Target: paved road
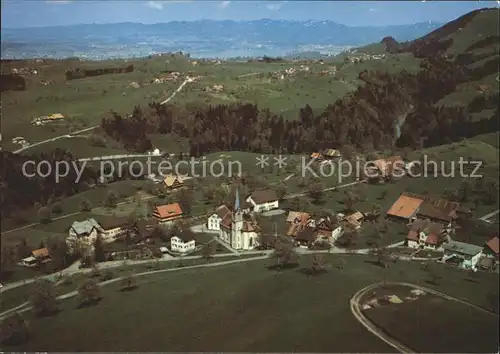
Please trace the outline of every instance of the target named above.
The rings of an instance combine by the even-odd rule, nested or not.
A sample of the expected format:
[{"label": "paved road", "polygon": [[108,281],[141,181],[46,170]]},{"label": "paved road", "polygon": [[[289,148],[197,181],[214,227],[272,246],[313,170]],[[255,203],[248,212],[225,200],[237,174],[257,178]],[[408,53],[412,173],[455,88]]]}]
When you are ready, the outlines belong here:
[{"label": "paved road", "polygon": [[[324,192],[331,191],[356,185],[364,183],[366,183],[366,180],[360,180],[362,181],[357,181],[333,187],[328,188],[321,190]],[[286,196],[282,199],[290,199],[292,198],[305,196],[309,193],[305,192],[304,193],[300,193],[292,194]]]},{"label": "paved road", "polygon": [[378,283],[370,285],[360,290],[351,298],[350,303],[351,311],[355,317],[367,330],[386,343],[397,350],[402,353],[414,353],[416,352],[396,340],[385,333],[367,318],[364,314],[360,306],[360,300],[366,293],[371,291],[384,285],[395,286],[405,286],[423,291],[443,298],[447,300],[458,302],[480,311],[498,317],[497,313],[485,309],[465,301],[448,295],[432,289],[413,284],[401,282],[393,282],[389,283]]},{"label": "paved road", "polygon": [[[172,272],[190,269],[209,267],[214,267],[245,262],[265,259],[269,257],[268,255],[259,255],[255,257],[245,258],[228,261],[217,262],[198,265],[181,267],[177,268],[163,269],[138,273],[131,275],[134,277],[140,277],[160,273]],[[14,308],[0,313],[0,321],[11,314],[15,312],[22,313],[31,310],[32,306],[24,307],[30,303],[24,303],[24,304],[17,306]],[[59,296],[57,299],[61,300],[73,297],[77,295],[77,291],[73,291]],[[119,277],[98,284],[101,286],[103,286],[121,281],[124,277]],[[215,257],[220,256],[229,256],[227,255],[214,255]],[[183,257],[183,259],[188,259],[191,257]],[[197,256],[193,258],[200,258]],[[146,263],[152,261],[147,261]],[[2,293],[4,290],[2,288]]]},{"label": "paved road", "polygon": [[[34,147],[61,139],[66,138],[70,138],[74,135],[93,130],[99,127],[99,125],[94,126],[77,131],[71,133],[58,136],[53,138],[47,139],[43,141],[37,142],[21,148],[12,152],[15,154],[17,154]],[[174,98],[177,93],[181,91],[184,86],[189,82],[193,82],[193,79],[188,77],[182,82],[178,88],[174,91],[172,95],[165,100],[160,103],[162,105],[167,103]],[[87,161],[93,161],[92,159]]]},{"label": "paved road", "polygon": [[46,143],[55,141],[64,138],[72,138],[73,135],[76,135],[85,132],[93,130],[99,127],[99,125],[95,126],[94,126],[77,131],[67,134],[59,136],[42,141],[34,143],[14,151],[12,153],[17,154],[32,148]]},{"label": "paved road", "polygon": [[500,211],[500,209],[498,209],[490,213],[479,218],[481,220],[488,223],[490,223],[492,222],[488,220],[493,217],[499,213]]}]

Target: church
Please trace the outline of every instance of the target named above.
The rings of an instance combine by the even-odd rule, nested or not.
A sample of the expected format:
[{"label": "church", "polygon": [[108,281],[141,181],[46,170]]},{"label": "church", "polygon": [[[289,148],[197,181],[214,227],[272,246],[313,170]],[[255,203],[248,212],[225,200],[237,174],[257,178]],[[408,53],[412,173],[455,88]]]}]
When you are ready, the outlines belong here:
[{"label": "church", "polygon": [[251,250],[258,246],[259,242],[259,234],[261,231],[259,226],[250,213],[243,210],[240,207],[239,193],[236,190],[236,197],[234,209],[226,214],[222,219],[220,225],[220,239],[228,244],[233,248],[237,250]]}]

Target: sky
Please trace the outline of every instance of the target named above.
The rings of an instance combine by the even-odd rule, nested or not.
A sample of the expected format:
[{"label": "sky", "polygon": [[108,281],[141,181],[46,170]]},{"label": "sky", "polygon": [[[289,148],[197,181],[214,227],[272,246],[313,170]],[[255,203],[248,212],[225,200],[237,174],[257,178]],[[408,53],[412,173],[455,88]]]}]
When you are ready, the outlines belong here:
[{"label": "sky", "polygon": [[265,18],[279,20],[316,21],[329,20],[350,26],[378,26],[408,24],[429,21],[444,23],[475,9],[487,7],[498,7],[498,1],[432,1],[428,0],[400,1],[243,1],[174,1],[144,0],[140,1],[128,0],[115,1],[107,0],[74,0],[70,1],[56,0],[1,0],[2,10],[1,16],[2,28],[57,26],[77,24],[134,22],[147,24],[174,21],[190,21],[203,19],[224,20],[253,20]]}]

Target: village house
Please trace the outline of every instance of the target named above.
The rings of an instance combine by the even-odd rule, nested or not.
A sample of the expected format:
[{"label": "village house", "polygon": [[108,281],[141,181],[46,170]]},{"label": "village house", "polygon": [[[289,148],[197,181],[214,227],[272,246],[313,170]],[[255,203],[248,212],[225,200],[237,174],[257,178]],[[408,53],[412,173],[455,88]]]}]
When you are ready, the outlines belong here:
[{"label": "village house", "polygon": [[176,235],[172,237],[170,241],[171,243],[171,252],[185,253],[196,250],[195,236],[193,232],[189,230],[182,230]]},{"label": "village house", "polygon": [[173,221],[183,217],[183,212],[179,203],[175,203],[171,204],[165,205],[160,205],[155,207],[153,212],[153,216],[158,222],[163,224],[166,223],[170,223]]},{"label": "village house", "polygon": [[408,222],[414,222],[417,218],[422,219],[426,219],[443,224],[450,229],[452,228],[452,224],[458,217],[460,207],[459,203],[410,193],[403,193],[400,196],[387,212],[386,217],[396,220],[402,220]]},{"label": "village house", "polygon": [[306,223],[309,226],[315,227],[315,219],[311,218],[310,214],[304,212],[290,211],[288,214],[286,221],[287,223],[294,224]]},{"label": "village house", "polygon": [[432,249],[436,250],[440,249],[443,243],[450,241],[447,231],[442,224],[432,222],[428,220],[416,220],[410,227],[410,229],[406,238],[406,245],[411,248],[417,248]]},{"label": "village house", "polygon": [[50,262],[51,260],[49,252],[47,248],[41,248],[32,251],[29,257],[27,257],[21,260],[21,264],[28,267],[32,267]]},{"label": "village house", "polygon": [[83,241],[88,244],[90,244],[94,242],[98,234],[102,231],[100,224],[93,218],[82,221],[77,221],[73,222],[69,229],[69,235],[67,239],[69,241],[77,241],[75,240]]},{"label": "village house", "polygon": [[158,225],[158,221],[154,219],[138,219],[131,228],[134,234],[132,241],[137,244],[142,243],[147,243],[152,237],[155,230]]},{"label": "village house", "polygon": [[97,222],[100,227],[98,232],[101,236],[104,242],[110,242],[114,241],[129,230],[131,226],[128,218],[124,217],[108,216],[101,216],[97,218]]},{"label": "village house", "polygon": [[358,211],[351,214],[349,215],[341,218],[341,222],[345,225],[345,227],[353,230],[357,230],[361,228],[361,222],[364,220],[365,216],[364,214]]},{"label": "village house", "polygon": [[376,161],[370,161],[366,164],[365,173],[369,180],[381,181],[392,176],[401,177],[405,175],[406,169],[405,164],[401,157],[397,156],[393,156],[388,158],[375,160]]},{"label": "village house", "polygon": [[322,154],[318,152],[313,152],[315,153],[312,153],[310,157],[312,158],[310,159],[314,159],[320,161],[324,160],[324,158]]},{"label": "village house", "polygon": [[52,122],[60,121],[65,119],[65,117],[63,115],[59,113],[55,113],[47,116],[43,116],[37,117],[34,119],[33,119],[31,123],[34,125],[41,125]]},{"label": "village house", "polygon": [[229,213],[231,213],[231,211],[226,205],[222,205],[217,208],[213,214],[208,217],[207,222],[207,229],[211,231],[220,231],[221,229],[220,225],[222,220]]},{"label": "village house", "polygon": [[453,240],[443,245],[444,253],[442,260],[443,262],[455,264],[461,268],[466,269],[471,269],[476,270],[479,261],[481,257],[483,248],[479,246]]},{"label": "village house", "polygon": [[263,212],[279,208],[279,198],[274,190],[267,189],[265,190],[261,190],[255,191],[246,198],[246,202],[251,204],[254,212]]},{"label": "village house", "polygon": [[164,186],[167,191],[178,189],[184,186],[184,182],[180,176],[168,175],[164,178],[163,182]]},{"label": "village house", "polygon": [[341,156],[341,154],[339,150],[333,149],[325,149],[322,154],[325,159],[333,159],[340,158]]},{"label": "village house", "polygon": [[341,235],[343,230],[341,225],[337,222],[336,217],[330,217],[321,219],[315,222],[303,214],[301,218],[291,223],[286,235],[293,238],[298,245],[302,247],[308,247],[318,241],[326,242],[333,244],[337,238]]},{"label": "village house", "polygon": [[261,231],[260,227],[252,216],[252,215],[246,212],[240,208],[239,195],[236,191],[236,196],[234,210],[226,214],[220,223],[221,229],[219,238],[228,244],[233,248],[239,250],[250,250],[256,248],[259,244],[259,235]]},{"label": "village house", "polygon": [[497,261],[499,260],[499,237],[495,236],[485,243],[483,250],[483,255],[484,253],[485,257],[493,259]]}]

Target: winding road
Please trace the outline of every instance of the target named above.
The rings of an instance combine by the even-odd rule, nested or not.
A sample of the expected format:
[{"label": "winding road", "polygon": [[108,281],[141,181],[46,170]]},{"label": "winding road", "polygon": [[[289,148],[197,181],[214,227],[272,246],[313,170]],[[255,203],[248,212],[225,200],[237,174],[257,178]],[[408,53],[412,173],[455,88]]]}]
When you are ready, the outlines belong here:
[{"label": "winding road", "polygon": [[[96,125],[91,127],[80,130],[70,133],[58,136],[28,145],[14,151],[13,152],[14,154],[18,154],[22,152],[37,146],[65,138],[71,138],[79,134],[96,129],[100,127],[100,125]],[[195,81],[193,78],[187,77],[173,93],[166,99],[160,103],[162,105],[167,103],[175,97],[177,93],[179,93],[187,83]],[[92,159],[87,161],[93,161]],[[131,157],[136,157],[135,155]]]},{"label": "winding road", "polygon": [[[133,277],[140,277],[154,274],[172,272],[190,269],[212,267],[214,267],[232,264],[265,259],[269,257],[268,255],[256,255],[256,257],[252,257],[233,260],[189,266],[174,268],[156,270],[132,274]],[[25,302],[25,303],[0,313],[0,321],[16,312],[21,313],[31,310],[33,306],[28,306],[30,302]],[[73,291],[57,297],[58,300],[64,300],[76,296],[79,292]],[[124,277],[118,277],[99,283],[99,286],[103,286],[121,281]],[[214,257],[235,256],[231,254],[225,254],[223,255],[214,255]],[[201,258],[198,256],[194,256],[192,257],[184,257],[181,259]],[[84,273],[92,271],[92,269],[84,269],[86,270],[79,273]],[[151,260],[141,262],[144,263],[151,263]],[[37,279],[32,279],[30,283],[35,281]],[[3,293],[7,285],[2,290]],[[263,252],[259,252],[255,254],[260,254]],[[179,260],[177,259],[168,259],[171,260]],[[105,267],[99,269],[105,269]]]},{"label": "winding road", "polygon": [[401,282],[389,282],[387,283],[378,283],[367,286],[358,291],[350,300],[350,308],[353,315],[367,330],[386,343],[397,350],[401,353],[415,353],[416,351],[411,349],[385,333],[365,316],[361,307],[360,302],[364,295],[382,286],[404,286],[420,290],[443,298],[447,300],[458,302],[482,312],[498,317],[498,314],[457,298],[453,297],[432,289],[413,284]]}]

